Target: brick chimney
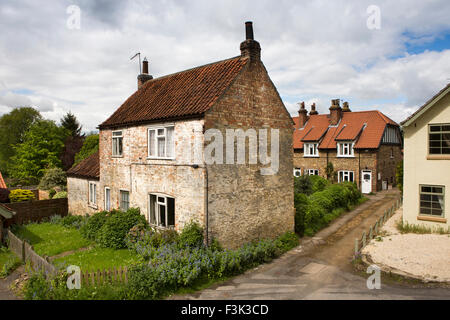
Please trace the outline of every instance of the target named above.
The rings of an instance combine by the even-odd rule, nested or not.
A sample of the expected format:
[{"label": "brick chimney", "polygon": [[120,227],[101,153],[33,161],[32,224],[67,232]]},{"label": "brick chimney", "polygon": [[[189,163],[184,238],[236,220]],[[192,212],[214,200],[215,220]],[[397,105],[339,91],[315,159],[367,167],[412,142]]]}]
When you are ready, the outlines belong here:
[{"label": "brick chimney", "polygon": [[249,22],[245,22],[246,32],[246,40],[241,43],[240,45],[241,55],[249,57],[251,61],[259,61],[260,59],[260,54],[261,50],[260,45],[256,40],[255,42],[254,38],[252,22],[248,21]]},{"label": "brick chimney", "polygon": [[329,108],[330,112],[330,124],[333,125],[337,125],[339,122],[342,116],[342,109],[340,106],[340,99],[334,99],[332,100],[331,101],[331,107]]},{"label": "brick chimney", "polygon": [[299,103],[300,107],[300,108],[298,112],[299,116],[299,120],[297,129],[303,128],[306,123],[307,122],[309,118],[307,114],[307,110],[305,108],[305,104],[306,103],[303,102]]},{"label": "brick chimney", "polygon": [[314,102],[311,106],[311,109],[309,115],[310,113],[310,117],[311,115],[315,115],[319,114],[317,110],[316,109],[316,105]]},{"label": "brick chimney", "polygon": [[142,73],[137,77],[138,81],[138,89],[140,89],[145,82],[154,78],[150,75],[149,76],[149,71],[147,58],[144,58],[143,62],[142,63]]},{"label": "brick chimney", "polygon": [[350,107],[349,109],[349,104],[348,102],[344,102],[343,105],[342,112],[351,112]]}]

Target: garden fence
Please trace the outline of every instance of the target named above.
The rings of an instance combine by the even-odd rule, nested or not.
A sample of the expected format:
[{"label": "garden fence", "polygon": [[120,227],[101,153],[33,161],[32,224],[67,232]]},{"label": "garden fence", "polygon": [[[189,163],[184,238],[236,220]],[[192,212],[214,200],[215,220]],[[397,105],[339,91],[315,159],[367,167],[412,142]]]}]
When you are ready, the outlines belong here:
[{"label": "garden fence", "polygon": [[22,261],[26,262],[30,262],[32,268],[36,271],[43,271],[47,275],[54,275],[58,272],[55,266],[51,264],[48,257],[42,257],[35,252],[32,246],[27,242],[20,239],[16,236],[9,230],[7,234],[9,245],[10,250],[20,257]]},{"label": "garden fence", "polygon": [[81,284],[95,286],[108,283],[128,283],[128,271],[126,267],[121,268],[116,268],[109,270],[98,270],[95,272],[81,272]]},{"label": "garden fence", "polygon": [[384,211],[384,213],[377,221],[374,225],[370,227],[368,232],[364,231],[360,239],[355,239],[354,255],[357,256],[368,243],[377,235],[378,235],[381,228],[384,224],[395,212],[402,204],[402,197],[396,200],[392,207]]}]

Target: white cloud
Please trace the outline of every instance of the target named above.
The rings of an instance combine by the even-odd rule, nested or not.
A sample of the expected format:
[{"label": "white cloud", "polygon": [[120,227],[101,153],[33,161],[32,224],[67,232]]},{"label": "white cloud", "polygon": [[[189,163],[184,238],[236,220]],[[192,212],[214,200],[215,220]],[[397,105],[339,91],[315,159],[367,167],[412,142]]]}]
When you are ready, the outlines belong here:
[{"label": "white cloud", "polygon": [[[261,43],[263,60],[289,111],[296,116],[297,102],[305,100],[308,107],[315,100],[320,113],[327,112],[332,97],[348,100],[353,109],[377,108],[399,122],[447,83],[450,76],[450,51],[431,51],[413,55],[406,54],[406,44],[413,45],[431,44],[439,35],[450,32],[450,7],[446,1],[378,1],[381,11],[381,30],[370,30],[366,28],[367,10],[372,1],[273,1],[176,1],[172,0],[136,1],[101,1],[73,0],[57,1],[45,6],[30,0],[14,1],[2,1],[0,8],[0,104],[0,114],[8,111],[8,107],[28,103],[36,105],[46,117],[57,120],[69,110],[75,113],[87,130],[92,130],[109,116],[130,95],[136,90],[137,62],[128,59],[139,51],[150,60],[150,71],[155,77],[237,55],[244,36],[243,21],[254,20],[255,38]],[[81,7],[81,30],[66,29],[66,8],[73,3]],[[17,93],[24,89],[30,90],[32,94]]]}]

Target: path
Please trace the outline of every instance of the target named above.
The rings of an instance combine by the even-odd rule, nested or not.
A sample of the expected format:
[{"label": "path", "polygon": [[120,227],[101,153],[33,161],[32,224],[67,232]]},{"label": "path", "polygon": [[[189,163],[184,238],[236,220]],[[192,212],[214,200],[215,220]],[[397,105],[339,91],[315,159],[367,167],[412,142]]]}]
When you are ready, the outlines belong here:
[{"label": "path", "polygon": [[11,290],[10,291],[10,286],[15,280],[19,278],[20,274],[24,271],[24,267],[25,266],[21,265],[8,276],[6,278],[0,279],[0,300],[19,300],[19,298],[13,294]]},{"label": "path", "polygon": [[377,193],[355,210],[342,216],[327,228],[319,232],[314,238],[302,239],[301,245],[270,263],[249,271],[226,282],[194,294],[173,296],[168,299],[184,299],[201,300],[216,299],[220,300],[239,299],[257,300],[284,299],[450,299],[450,290],[442,288],[414,288],[397,285],[387,285],[382,282],[381,290],[368,290],[366,283],[367,278],[352,273],[351,262],[355,238],[359,238],[364,230],[366,230],[394,203],[398,196],[397,189]]}]

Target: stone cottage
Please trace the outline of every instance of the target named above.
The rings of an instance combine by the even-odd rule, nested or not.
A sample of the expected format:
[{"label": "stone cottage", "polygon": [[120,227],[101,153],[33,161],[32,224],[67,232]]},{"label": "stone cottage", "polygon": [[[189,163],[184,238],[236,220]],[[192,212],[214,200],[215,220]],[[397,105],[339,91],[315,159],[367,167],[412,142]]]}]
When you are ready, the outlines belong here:
[{"label": "stone cottage", "polygon": [[341,108],[339,99],[332,100],[329,114],[318,114],[314,103],[308,115],[304,103],[300,103],[299,116],[294,118],[295,128],[293,136],[294,160],[294,176],[306,175],[319,175],[326,178],[333,178],[338,182],[350,181],[355,182],[363,193],[368,193],[386,189],[396,184],[396,167],[402,159],[402,140],[399,125],[379,111],[367,111],[351,112],[348,102],[344,102]]},{"label": "stone cottage", "polygon": [[[253,37],[252,22],[246,22],[246,40],[240,44],[241,54],[236,57],[154,79],[148,72],[148,63],[144,58],[142,74],[138,76],[138,90],[132,95],[105,121],[99,127],[100,134],[99,151],[68,172],[69,213],[82,214],[117,208],[139,207],[150,224],[163,228],[174,228],[179,231],[192,219],[204,225],[207,242],[214,238],[227,248],[234,248],[256,239],[277,236],[294,228],[293,186],[292,171],[293,156],[292,145],[292,119],[286,109],[260,58],[260,45]],[[264,148],[277,164],[271,175],[264,171],[272,165],[266,161],[253,161],[256,152],[261,153]],[[262,141],[266,139],[265,149],[261,143],[257,149],[251,148],[251,142]],[[244,157],[240,157],[239,150],[243,146],[245,150]],[[234,138],[244,132],[243,140]]]}]

